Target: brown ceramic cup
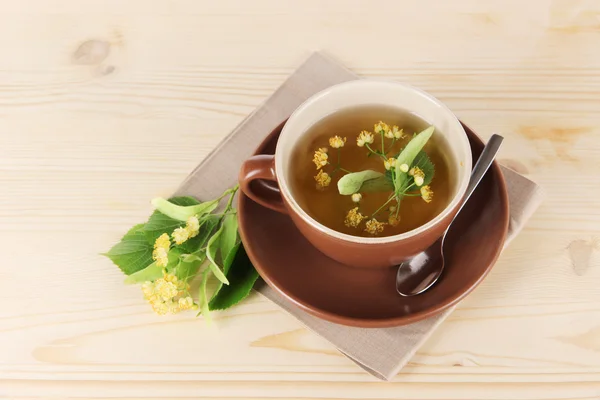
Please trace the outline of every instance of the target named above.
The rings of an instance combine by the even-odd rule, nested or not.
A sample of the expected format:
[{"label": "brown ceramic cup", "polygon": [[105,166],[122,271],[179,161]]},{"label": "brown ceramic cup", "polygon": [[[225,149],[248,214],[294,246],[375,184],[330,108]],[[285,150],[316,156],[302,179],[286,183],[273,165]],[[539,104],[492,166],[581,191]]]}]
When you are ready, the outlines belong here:
[{"label": "brown ceramic cup", "polygon": [[[466,190],[470,176],[472,159],[469,141],[462,125],[453,113],[440,101],[421,90],[411,86],[395,82],[364,79],[335,85],[316,94],[304,102],[290,117],[283,128],[277,144],[275,155],[257,155],[246,160],[241,168],[239,180],[242,191],[250,198],[262,205],[276,211],[288,214],[301,233],[318,249],[326,255],[342,263],[358,267],[387,267],[398,264],[424,250],[436,241],[448,226],[456,213]],[[435,134],[444,136],[450,168],[452,195],[449,204],[434,218],[422,226],[401,234],[384,237],[359,237],[338,232],[323,225],[309,216],[299,205],[290,186],[290,162],[294,149],[313,125],[334,112],[363,105],[378,105],[391,106],[414,113],[436,128]]]}]

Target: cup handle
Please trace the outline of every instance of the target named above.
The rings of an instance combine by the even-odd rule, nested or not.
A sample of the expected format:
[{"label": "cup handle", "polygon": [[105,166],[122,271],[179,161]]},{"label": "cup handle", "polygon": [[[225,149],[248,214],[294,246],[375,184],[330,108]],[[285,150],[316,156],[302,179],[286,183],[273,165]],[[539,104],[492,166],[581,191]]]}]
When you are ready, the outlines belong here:
[{"label": "cup handle", "polygon": [[277,179],[275,171],[274,155],[256,155],[246,160],[242,165],[239,177],[240,188],[244,194],[254,201],[265,207],[281,213],[287,214],[279,188],[277,184]]}]

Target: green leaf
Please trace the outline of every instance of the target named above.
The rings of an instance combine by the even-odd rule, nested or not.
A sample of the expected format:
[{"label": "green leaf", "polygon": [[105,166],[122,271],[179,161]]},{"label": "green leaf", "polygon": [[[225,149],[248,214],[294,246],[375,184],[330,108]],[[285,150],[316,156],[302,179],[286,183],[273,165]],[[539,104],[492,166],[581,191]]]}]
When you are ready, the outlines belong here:
[{"label": "green leaf", "polygon": [[127,233],[123,236],[121,240],[127,240],[127,239],[135,237],[135,236],[139,230],[140,231],[143,230],[146,224],[144,223],[140,223],[142,224],[137,224],[135,225],[127,231]]},{"label": "green leaf", "polygon": [[200,310],[197,316],[202,314],[209,325],[211,322],[210,312],[206,289],[209,275],[208,270],[203,273],[203,278],[200,284],[199,289],[199,295],[198,295],[200,306]]},{"label": "green leaf", "polygon": [[397,158],[396,167],[396,180],[394,184],[396,191],[403,187],[404,183],[408,180],[409,175],[400,170],[400,165],[405,164],[411,166],[418,154],[423,148],[434,132],[435,127],[430,126],[412,138],[400,153]]},{"label": "green leaf", "polygon": [[124,284],[136,284],[143,283],[147,281],[153,281],[157,279],[162,277],[163,273],[163,268],[158,266],[153,262],[145,268],[130,275],[125,279]]},{"label": "green leaf", "polygon": [[200,267],[206,258],[205,252],[200,254],[191,254],[183,255],[179,263],[176,268],[175,273],[178,279],[186,282],[191,279],[195,277]]},{"label": "green leaf", "polygon": [[199,234],[193,238],[190,239],[178,246],[183,250],[188,253],[193,253],[198,251],[202,247],[203,247],[215,228],[219,221],[219,217],[211,214],[209,214],[200,218],[200,223]]},{"label": "green leaf", "polygon": [[210,301],[209,306],[209,310],[222,310],[231,307],[247,297],[258,277],[258,274],[249,259],[243,246],[240,246],[235,256],[227,275],[231,285],[222,288]]},{"label": "green leaf", "polygon": [[[230,251],[228,255],[224,258],[223,265],[223,272],[226,277],[228,273],[230,268],[230,267],[234,261],[239,247],[241,247],[241,243],[237,241],[237,243]],[[212,295],[211,300],[216,297],[219,292],[223,286],[223,282],[219,281]]]},{"label": "green leaf", "polygon": [[360,191],[361,187],[366,181],[375,179],[385,176],[381,173],[376,171],[370,170],[366,170],[360,172],[350,173],[343,176],[338,182],[338,190],[341,195],[351,195]]},{"label": "green leaf", "polygon": [[220,269],[217,264],[216,264],[212,262],[209,265],[209,267],[213,273],[214,276],[222,283],[226,285],[230,285],[228,280],[224,274]]},{"label": "green leaf", "polygon": [[196,253],[192,254],[182,254],[181,257],[181,261],[189,263],[192,262],[197,261],[201,261],[205,259],[205,253],[201,253],[201,255],[195,254]]},{"label": "green leaf", "polygon": [[217,252],[220,246],[220,238],[224,229],[222,224],[215,234],[209,239],[207,246],[207,250],[206,254],[210,262],[209,266],[211,270],[217,279],[221,282],[225,284],[229,284],[228,280],[221,270],[216,260]]},{"label": "green leaf", "polygon": [[173,219],[181,221],[185,221],[190,217],[196,215],[200,215],[212,212],[218,206],[219,202],[218,200],[214,200],[194,205],[184,206],[178,205],[163,198],[156,198],[151,201],[157,211],[158,211]]},{"label": "green leaf", "polygon": [[363,193],[368,192],[373,192],[392,191],[394,188],[393,182],[390,176],[387,174],[378,178],[368,180],[363,183],[359,190],[359,192]]},{"label": "green leaf", "polygon": [[[229,253],[235,246],[238,240],[238,222],[236,214],[229,214],[224,217],[223,222],[223,231],[220,238],[220,251],[222,260],[225,260]],[[225,272],[226,274],[225,265],[224,267]]]},{"label": "green leaf", "polygon": [[116,244],[104,255],[111,259],[111,261],[119,267],[124,274],[130,275],[147,267],[153,262],[152,256],[153,246],[147,240],[143,230],[145,224],[138,224],[132,228],[122,237],[121,241]]},{"label": "green leaf", "polygon": [[[173,230],[185,224],[181,221],[170,217],[157,210],[155,210],[143,228],[148,241],[153,245],[155,240],[162,234],[166,233],[170,234]],[[200,204],[195,198],[187,196],[182,197],[176,197],[169,199],[169,202],[181,206],[192,206]]]},{"label": "green leaf", "polygon": [[435,167],[427,154],[423,151],[420,151],[414,161],[412,166],[415,166],[419,168],[424,172],[425,176],[423,185],[427,185],[431,183],[435,175]]}]

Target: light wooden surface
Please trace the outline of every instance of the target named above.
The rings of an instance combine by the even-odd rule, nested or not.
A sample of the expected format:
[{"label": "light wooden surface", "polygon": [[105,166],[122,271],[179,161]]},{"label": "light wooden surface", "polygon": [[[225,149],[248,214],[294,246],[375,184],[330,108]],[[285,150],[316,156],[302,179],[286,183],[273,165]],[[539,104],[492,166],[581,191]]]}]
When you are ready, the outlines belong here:
[{"label": "light wooden surface", "polygon": [[[596,1],[367,0],[363,1],[275,0],[249,1],[81,0],[0,2],[0,365],[0,396],[23,398],[37,397],[283,399],[409,399],[600,399],[600,3]],[[151,197],[169,194],[195,165],[247,114],[270,94],[314,50],[324,50],[361,75],[397,79],[415,84],[438,96],[485,138],[498,131],[507,137],[500,159],[543,185],[548,197],[526,228],[503,255],[492,273],[419,351],[410,364],[390,383],[377,382],[321,339],[306,331],[291,317],[256,295],[237,308],[215,315],[216,325],[210,328],[190,314],[162,318],[152,314],[137,288],[123,285],[123,276],[107,259],[100,257],[128,227],[149,215]]]}]

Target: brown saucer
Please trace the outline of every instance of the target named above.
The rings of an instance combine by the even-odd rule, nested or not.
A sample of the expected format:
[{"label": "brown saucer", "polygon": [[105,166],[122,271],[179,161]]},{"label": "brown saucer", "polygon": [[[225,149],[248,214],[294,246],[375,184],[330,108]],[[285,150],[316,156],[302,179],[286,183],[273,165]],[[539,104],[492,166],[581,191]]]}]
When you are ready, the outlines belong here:
[{"label": "brown saucer", "polygon": [[[261,276],[269,285],[303,309],[321,318],[340,324],[363,327],[388,327],[409,324],[439,313],[457,303],[477,286],[491,269],[502,249],[509,223],[509,206],[505,182],[499,166],[495,163],[482,181],[454,224],[446,241],[446,268],[439,282],[424,294],[408,298],[399,296],[395,289],[396,268],[382,269],[354,268],[328,258],[310,244],[301,234],[288,216],[262,207],[241,193],[238,206],[241,238],[251,260]],[[273,154],[283,123],[262,142],[255,154]],[[483,143],[469,128],[465,126],[471,144],[474,164],[483,148]]]}]

